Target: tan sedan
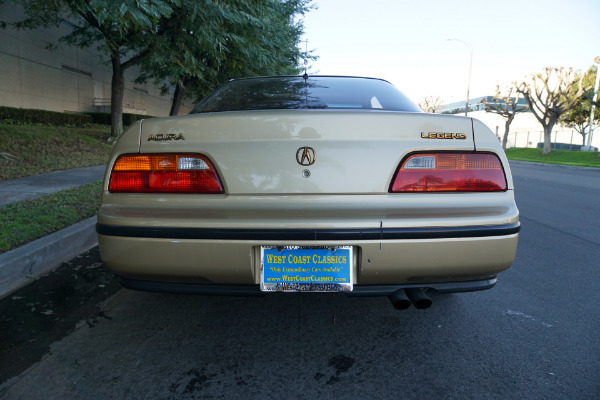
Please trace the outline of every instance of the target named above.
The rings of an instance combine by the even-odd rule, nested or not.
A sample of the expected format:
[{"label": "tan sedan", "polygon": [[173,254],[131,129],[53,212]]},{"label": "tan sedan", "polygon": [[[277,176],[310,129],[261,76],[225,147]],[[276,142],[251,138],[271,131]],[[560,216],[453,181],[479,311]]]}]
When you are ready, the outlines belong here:
[{"label": "tan sedan", "polygon": [[256,78],[230,81],[200,103],[190,115],[144,120],[130,127],[119,140],[108,165],[97,226],[101,255],[106,266],[122,276],[122,285],[134,289],[188,293],[235,294],[257,294],[269,292],[343,292],[350,295],[387,295],[397,308],[430,306],[426,291],[453,292],[481,290],[494,286],[497,274],[511,266],[515,257],[520,226],[508,162],[494,134],[478,120],[452,115],[424,114],[388,81],[367,78],[314,76]]}]

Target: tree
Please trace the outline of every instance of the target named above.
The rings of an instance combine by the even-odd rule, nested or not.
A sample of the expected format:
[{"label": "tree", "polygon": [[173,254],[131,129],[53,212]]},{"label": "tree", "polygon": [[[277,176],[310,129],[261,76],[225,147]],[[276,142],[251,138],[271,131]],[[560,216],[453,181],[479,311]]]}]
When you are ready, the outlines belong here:
[{"label": "tree", "polygon": [[520,94],[518,91],[515,97],[512,97],[512,93],[517,90],[514,85],[507,88],[507,94],[505,95],[501,93],[499,84],[497,85],[495,94],[491,102],[489,104],[484,98],[485,111],[498,114],[506,119],[505,124],[505,130],[502,142],[503,149],[506,149],[510,126],[516,115],[529,109],[529,106],[520,106],[518,105]]},{"label": "tree", "polygon": [[112,69],[111,116],[111,135],[116,138],[123,132],[122,119],[125,71],[150,56],[160,40],[170,35],[173,29],[171,22],[173,11],[183,0],[127,0],[123,1],[101,0],[90,0],[86,1],[76,0],[29,0],[20,2],[24,8],[26,19],[12,24],[18,28],[31,29],[42,27],[57,26],[67,17],[74,27],[72,31],[59,39],[60,42],[83,48],[96,45],[99,51],[107,57]]},{"label": "tree", "polygon": [[[586,145],[586,136],[589,129],[589,125],[592,106],[592,101],[593,91],[591,90],[576,101],[572,108],[566,111],[559,119],[559,123],[566,127],[575,129],[575,130],[582,135],[583,145]],[[583,77],[583,85],[586,87],[593,87],[595,80],[597,68],[593,65]],[[600,114],[596,113],[594,115],[594,124],[600,122]],[[579,86],[575,86],[571,91],[576,91]]]},{"label": "tree", "polygon": [[442,109],[442,102],[439,96],[438,97],[434,99],[433,96],[423,98],[423,99],[417,103],[420,109],[427,113],[436,113]]},{"label": "tree", "polygon": [[[271,0],[237,1],[230,0],[229,8],[223,4],[213,10],[202,8],[203,18],[197,18],[195,26],[191,26],[188,18],[189,10],[179,13],[183,18],[175,18],[175,24],[182,27],[179,35],[169,38],[155,56],[142,61],[140,81],[152,80],[165,92],[175,87],[170,115],[176,115],[185,97],[202,98],[218,85],[229,79],[258,75],[295,74],[300,71],[298,62],[302,54],[298,46],[303,27],[297,16],[302,15],[309,10],[308,0],[295,0],[275,1]],[[219,29],[208,29],[210,36],[206,34],[206,24],[218,24]],[[231,15],[227,18],[219,18],[223,15]]]},{"label": "tree", "polygon": [[[207,60],[211,68],[209,73],[202,77],[187,76],[183,88],[188,91],[188,97],[193,97],[197,100],[201,99],[216,87],[229,79],[262,75],[280,75],[297,74],[300,70],[299,63],[302,53],[298,45],[303,31],[302,21],[296,18],[309,10],[308,0],[285,0],[281,1],[265,0],[255,0],[250,3],[241,1],[236,7],[244,13],[248,22],[240,24],[230,23],[225,27],[225,31],[231,33],[232,37],[224,50],[223,57]],[[308,55],[304,56],[308,58],[315,58]]]},{"label": "tree", "polygon": [[[554,126],[563,113],[573,107],[576,101],[588,91],[591,87],[584,87],[581,78],[577,84],[572,69],[565,70],[564,68],[546,68],[544,73],[540,73],[532,75],[530,83],[523,82],[520,84],[514,83],[516,90],[524,96],[530,110],[543,127],[544,131],[544,143],[543,154],[547,154],[551,152],[551,133]],[[578,84],[577,90],[572,89]]]},{"label": "tree", "polygon": [[[595,108],[596,108],[600,107],[600,100],[599,102],[597,98],[598,97],[594,98],[596,86],[595,88],[595,80],[594,80],[592,84],[594,85],[594,89],[587,92],[586,95],[587,98]],[[594,59],[594,63],[597,65],[591,67],[590,70],[595,70],[595,79],[598,79],[597,75],[599,71],[597,66],[600,65],[600,56],[598,56]],[[590,72],[589,70],[588,73]]]},{"label": "tree", "polygon": [[[109,0],[29,0],[22,1],[26,15],[25,19],[14,24],[19,28],[31,29],[42,26],[58,26],[65,18],[69,18],[75,27],[70,33],[60,38],[60,42],[83,48],[96,45],[112,66],[111,120],[111,135],[116,138],[123,132],[122,119],[125,71],[133,66],[152,60],[151,64],[156,72],[155,76],[171,76],[169,84],[176,84],[174,112],[178,106],[188,82],[197,79],[206,81],[214,78],[225,63],[229,48],[243,43],[249,44],[251,40],[241,40],[238,32],[246,27],[261,24],[261,17],[272,4],[281,5],[282,9],[300,3],[304,8],[308,0],[288,0],[284,1],[266,0],[229,0],[225,1],[207,0],[188,1],[182,0],[127,0],[120,2]],[[284,22],[294,25],[293,16]],[[264,37],[256,36],[251,39],[260,42]],[[260,55],[267,58],[271,55],[265,53]]]},{"label": "tree", "polygon": [[157,43],[153,56],[146,58],[140,62],[140,75],[136,81],[141,83],[152,79],[156,85],[161,87],[163,95],[175,87],[174,98],[171,109],[170,115],[176,115],[183,100],[187,88],[194,79],[208,79],[214,72],[214,68],[221,63],[225,56],[225,51],[235,38],[233,32],[227,27],[232,25],[251,24],[247,14],[229,6],[234,2],[194,1],[184,1],[177,7],[171,22],[175,29],[173,33]]}]

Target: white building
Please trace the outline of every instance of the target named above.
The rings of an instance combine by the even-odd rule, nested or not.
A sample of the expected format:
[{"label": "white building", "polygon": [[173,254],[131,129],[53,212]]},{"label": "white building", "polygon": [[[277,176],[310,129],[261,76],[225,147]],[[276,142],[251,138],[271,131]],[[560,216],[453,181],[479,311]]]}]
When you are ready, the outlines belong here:
[{"label": "white building", "polygon": [[[537,147],[538,143],[543,142],[543,127],[531,112],[522,112],[517,115],[510,126],[507,148],[516,147]],[[498,137],[502,138],[505,131],[505,125],[506,119],[498,114],[485,111],[482,101],[485,97],[480,97],[469,100],[469,111],[468,116],[480,120],[490,128]],[[557,123],[552,132],[552,143],[561,143],[569,145],[583,145],[583,136],[574,129],[564,127]],[[464,115],[465,107],[465,101],[449,104],[444,106],[441,111],[458,115]],[[600,148],[600,127],[596,127],[593,135],[592,146]],[[492,96],[486,96],[487,101],[491,101]],[[519,104],[524,104],[524,99],[520,99]],[[586,144],[587,145],[588,138],[586,134]]]},{"label": "white building", "polygon": [[[60,44],[58,50],[52,51],[46,49],[48,44],[59,44],[58,39],[72,30],[72,24],[65,20],[60,27],[51,29],[19,30],[9,27],[0,30],[0,105],[19,108],[38,109],[61,112],[110,112],[111,83],[112,71],[109,65],[102,62],[107,60],[101,57],[95,46],[85,49],[81,49]],[[170,94],[165,96],[160,94],[160,89],[150,84],[141,85],[133,83],[139,72],[135,66],[125,71],[124,112],[156,116],[164,116],[169,114],[172,98]],[[24,15],[20,6],[12,3],[2,3],[0,7],[0,14],[5,22],[21,20]],[[181,113],[188,112],[191,108],[190,103],[182,106]]]}]

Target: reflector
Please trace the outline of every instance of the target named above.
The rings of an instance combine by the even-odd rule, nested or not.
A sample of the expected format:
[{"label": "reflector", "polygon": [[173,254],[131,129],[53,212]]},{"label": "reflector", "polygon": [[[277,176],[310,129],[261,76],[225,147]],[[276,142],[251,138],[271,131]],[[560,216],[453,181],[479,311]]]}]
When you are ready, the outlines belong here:
[{"label": "reflector", "polygon": [[436,166],[436,161],[435,157],[431,156],[417,156],[409,158],[404,165],[404,169],[434,169]]},{"label": "reflector", "polygon": [[180,157],[178,160],[177,166],[179,170],[205,170],[210,169],[206,162],[203,159],[191,157]]}]

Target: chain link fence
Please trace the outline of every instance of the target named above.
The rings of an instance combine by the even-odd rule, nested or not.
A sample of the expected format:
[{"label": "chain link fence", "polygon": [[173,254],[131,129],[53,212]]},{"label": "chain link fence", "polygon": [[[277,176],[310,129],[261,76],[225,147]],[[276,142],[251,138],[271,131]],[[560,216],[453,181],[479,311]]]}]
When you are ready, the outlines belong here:
[{"label": "chain link fence", "polygon": [[[539,144],[544,142],[544,134],[543,130],[518,130],[514,131],[510,131],[508,137],[507,148],[517,147],[522,148],[535,148],[539,147]],[[583,136],[575,130],[570,130],[558,129],[552,131],[551,138],[552,148],[554,149],[579,151],[583,143]],[[502,140],[503,134],[499,132],[500,140]]]}]

